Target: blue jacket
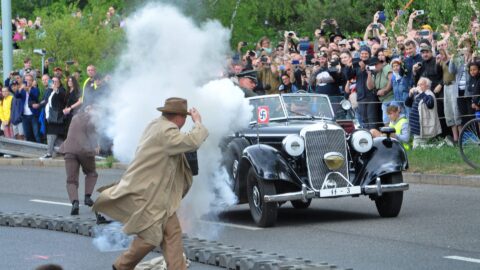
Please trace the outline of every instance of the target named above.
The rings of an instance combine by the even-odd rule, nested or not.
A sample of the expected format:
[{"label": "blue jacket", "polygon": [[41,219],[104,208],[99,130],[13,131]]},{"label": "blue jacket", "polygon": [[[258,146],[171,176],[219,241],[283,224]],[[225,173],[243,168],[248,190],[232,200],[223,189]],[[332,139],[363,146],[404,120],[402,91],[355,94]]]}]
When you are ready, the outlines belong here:
[{"label": "blue jacket", "polygon": [[[34,87],[33,86],[30,90],[29,95],[28,105],[34,116],[38,117],[39,115],[39,110],[32,107],[33,104],[39,103],[39,98],[40,92],[38,88]],[[23,104],[25,104],[27,96],[27,92],[25,89],[21,89],[21,90],[16,93],[15,92],[15,97],[21,99]]]}]

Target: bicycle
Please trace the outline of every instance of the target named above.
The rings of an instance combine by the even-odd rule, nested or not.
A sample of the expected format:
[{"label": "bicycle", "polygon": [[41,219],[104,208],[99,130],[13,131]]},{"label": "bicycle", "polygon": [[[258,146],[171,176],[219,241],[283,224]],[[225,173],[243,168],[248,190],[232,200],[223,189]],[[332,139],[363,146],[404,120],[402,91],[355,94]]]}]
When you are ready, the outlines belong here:
[{"label": "bicycle", "polygon": [[458,139],[459,145],[460,153],[464,161],[470,166],[475,169],[480,169],[480,118],[476,118],[469,121],[465,124],[460,133],[459,140]]}]

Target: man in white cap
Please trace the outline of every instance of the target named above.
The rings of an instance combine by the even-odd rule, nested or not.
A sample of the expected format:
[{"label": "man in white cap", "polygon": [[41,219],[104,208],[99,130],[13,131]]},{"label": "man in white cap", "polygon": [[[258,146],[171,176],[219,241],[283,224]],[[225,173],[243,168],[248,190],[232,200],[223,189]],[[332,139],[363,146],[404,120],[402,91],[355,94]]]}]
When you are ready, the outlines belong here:
[{"label": "man in white cap", "polygon": [[[180,98],[170,98],[165,101],[165,105],[157,109],[162,112],[162,116],[152,121],[145,130],[141,138],[134,158],[119,183],[101,190],[101,194],[95,202],[93,209],[106,214],[124,224],[124,233],[136,235],[128,250],[121,255],[113,264],[113,269],[122,270],[133,269],[145,256],[157,246],[161,246],[168,269],[183,270],[187,268],[183,255],[182,232],[176,212],[180,205],[181,199],[185,196],[192,184],[192,171],[184,153],[196,151],[208,136],[208,130],[202,125],[201,117],[198,111],[194,108],[187,110],[187,100]],[[195,125],[189,133],[184,133],[180,131],[190,114]]]}]

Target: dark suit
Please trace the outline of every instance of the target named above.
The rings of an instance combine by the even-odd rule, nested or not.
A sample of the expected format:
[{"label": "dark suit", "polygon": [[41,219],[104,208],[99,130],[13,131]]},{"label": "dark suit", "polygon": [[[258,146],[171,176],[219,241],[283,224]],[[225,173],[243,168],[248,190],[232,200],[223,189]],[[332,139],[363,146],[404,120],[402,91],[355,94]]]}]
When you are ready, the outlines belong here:
[{"label": "dark suit", "polygon": [[98,141],[95,127],[90,113],[83,111],[75,115],[72,119],[69,129],[67,138],[60,148],[60,152],[65,154],[65,165],[67,176],[67,191],[71,202],[78,199],[79,169],[80,165],[85,175],[85,194],[89,196],[93,192],[98,176],[96,171],[95,160],[96,149],[98,145]]}]

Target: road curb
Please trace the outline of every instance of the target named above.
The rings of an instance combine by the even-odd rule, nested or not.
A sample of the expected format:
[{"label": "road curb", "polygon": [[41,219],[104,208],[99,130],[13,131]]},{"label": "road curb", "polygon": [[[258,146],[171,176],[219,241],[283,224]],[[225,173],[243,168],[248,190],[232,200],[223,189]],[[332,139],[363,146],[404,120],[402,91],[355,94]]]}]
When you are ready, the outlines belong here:
[{"label": "road curb", "polygon": [[[318,270],[341,269],[334,265],[329,264],[325,262],[316,263],[302,258],[289,258],[285,256],[274,253],[269,254],[253,249],[243,249],[239,247],[231,246],[214,241],[209,241],[197,238],[191,238],[186,235],[183,238],[186,257],[192,261],[228,269],[241,270],[280,270],[284,269],[309,270]],[[15,227],[23,227],[37,229],[43,229],[77,234],[90,237],[94,236],[94,227],[98,226],[93,218],[84,218],[68,216],[48,216],[35,214],[19,213],[6,213],[0,212],[0,226]],[[158,248],[154,251],[159,252]],[[352,268],[348,268],[347,270],[352,270]]]},{"label": "road curb", "polygon": [[409,183],[422,184],[447,185],[463,186],[468,187],[480,187],[480,176],[473,176],[475,175],[470,176],[448,175],[428,174],[414,173],[404,172],[404,178],[405,182]]},{"label": "road curb", "polygon": [[[458,175],[424,174],[418,173],[404,172],[404,181],[408,183],[417,184],[449,185],[472,187],[480,187],[480,176],[472,175],[466,175],[462,176]],[[34,159],[10,158],[0,158],[0,166],[27,166],[50,167],[64,167],[64,159],[50,159],[46,160]],[[126,170],[129,164],[119,163],[113,163],[111,168],[114,169]]]}]

